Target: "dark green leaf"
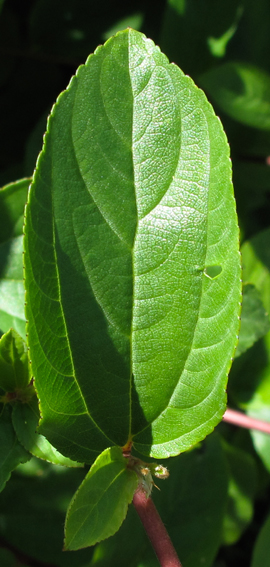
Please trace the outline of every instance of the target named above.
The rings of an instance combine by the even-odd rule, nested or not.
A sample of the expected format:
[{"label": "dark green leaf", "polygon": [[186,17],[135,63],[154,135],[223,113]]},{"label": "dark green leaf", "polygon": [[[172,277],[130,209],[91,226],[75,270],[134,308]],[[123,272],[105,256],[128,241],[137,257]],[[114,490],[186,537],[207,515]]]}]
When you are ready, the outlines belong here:
[{"label": "dark green leaf", "polygon": [[[238,328],[240,293],[240,267],[237,226],[227,143],[219,121],[201,91],[175,65],[171,65],[157,47],[138,32],[129,30],[118,34],[97,50],[80,69],[55,106],[50,119],[44,148],[39,160],[28,204],[25,242],[27,305],[31,359],[43,417],[40,430],[60,452],[75,460],[92,463],[97,454],[112,444],[123,446],[132,440],[140,452],[160,458],[178,454],[206,436],[223,416],[226,402],[225,388]],[[211,267],[217,268],[217,275],[212,278]]]},{"label": "dark green leaf", "polygon": [[169,461],[168,465],[170,476],[169,480],[159,482],[160,491],[156,491],[153,497],[163,520],[169,532],[179,557],[185,567],[194,567],[194,565],[205,565],[205,567],[212,567],[213,561],[221,542],[222,534],[222,525],[226,506],[228,482],[228,476],[226,466],[226,460],[219,435],[215,433],[208,437],[198,449],[181,455]]},{"label": "dark green leaf", "polygon": [[268,229],[259,233],[251,239],[244,243],[241,249],[243,269],[243,282],[253,284],[260,291],[266,311],[270,314],[270,229]]},{"label": "dark green leaf", "polygon": [[[74,492],[85,475],[85,471],[78,469],[71,470],[64,467],[49,464],[41,460],[32,458],[28,463],[19,466],[12,476],[11,480],[0,495],[1,520],[0,525],[0,535],[8,544],[31,559],[31,567],[38,562],[42,565],[48,565],[56,567],[89,567],[92,554],[92,549],[71,552],[63,551],[63,528],[66,510]],[[29,475],[29,469],[32,463],[36,463],[36,467],[32,465],[36,473]]]},{"label": "dark green leaf", "polygon": [[250,454],[231,445],[224,443],[225,454],[227,458],[229,473],[229,482],[227,508],[224,518],[223,527],[223,540],[224,544],[230,545],[236,542],[240,537],[252,519],[253,513],[253,502],[255,497],[257,486],[257,482],[256,465],[254,460]]},{"label": "dark green leaf", "polygon": [[258,537],[256,541],[254,549],[252,558],[251,567],[270,567],[270,516],[269,514],[261,529]]},{"label": "dark green leaf", "polygon": [[105,450],[96,460],[74,497],[68,509],[65,530],[65,549],[75,550],[92,545],[114,534],[120,527],[127,514],[127,510],[138,484],[138,478],[135,472],[127,468],[127,462],[119,448],[115,447]]},{"label": "dark green leaf", "polygon": [[268,315],[263,305],[260,294],[256,287],[250,284],[246,284],[243,288],[243,294],[241,318],[241,324],[239,337],[239,341],[235,355],[235,357],[239,356],[249,348],[260,338],[266,334],[270,329],[270,324]]},{"label": "dark green leaf", "polygon": [[[9,550],[4,548],[0,548],[0,564],[4,567],[27,567],[25,563],[22,566],[22,563],[18,563],[16,556]],[[0,4],[0,9],[1,7],[1,2]]]},{"label": "dark green leaf", "polygon": [[140,564],[140,560],[145,552],[145,549],[148,549],[150,557],[152,552],[152,559],[154,559],[155,555],[148,540],[145,532],[133,505],[129,506],[127,516],[119,530],[115,535],[101,542],[95,546],[93,556],[90,567],[113,567],[117,565],[117,567],[135,567]]},{"label": "dark green leaf", "polygon": [[79,463],[75,462],[60,454],[49,442],[45,437],[36,432],[40,416],[39,415],[38,402],[35,396],[27,403],[21,403],[19,402],[13,407],[12,420],[15,431],[20,442],[32,455],[50,462],[56,464],[71,467],[83,466]]},{"label": "dark green leaf", "polygon": [[7,481],[9,480],[11,472],[16,468],[19,463],[25,462],[30,459],[30,455],[19,442],[14,431],[11,419],[11,408],[7,407],[4,407],[0,417],[0,492],[4,488]]},{"label": "dark green leaf", "polygon": [[229,42],[237,30],[242,11],[242,4],[241,0],[227,0],[226,3],[222,0],[205,0],[199,3],[195,0],[168,0],[162,23],[161,44],[162,48],[169,57],[183,68],[185,72],[194,77],[206,70],[216,62],[216,57],[224,57]]},{"label": "dark green leaf", "polygon": [[223,111],[236,120],[244,124],[257,128],[270,130],[270,75],[256,67],[246,63],[230,62],[211,70],[200,76],[200,84],[206,91],[210,95],[212,100],[218,104]]}]

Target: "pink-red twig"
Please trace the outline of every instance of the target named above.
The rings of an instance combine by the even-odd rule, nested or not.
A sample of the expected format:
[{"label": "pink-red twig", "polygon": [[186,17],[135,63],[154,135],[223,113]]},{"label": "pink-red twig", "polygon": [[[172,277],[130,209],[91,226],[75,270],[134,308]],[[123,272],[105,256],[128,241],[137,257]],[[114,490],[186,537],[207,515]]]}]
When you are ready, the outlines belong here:
[{"label": "pink-red twig", "polygon": [[255,418],[250,417],[243,413],[232,409],[227,409],[223,417],[223,420],[238,426],[250,429],[254,429],[265,433],[270,434],[270,423],[265,421],[259,420]]},{"label": "pink-red twig", "polygon": [[167,531],[151,498],[152,497],[147,497],[141,486],[135,493],[133,499],[133,503],[152,545],[158,559],[160,563],[161,567],[182,567]]}]

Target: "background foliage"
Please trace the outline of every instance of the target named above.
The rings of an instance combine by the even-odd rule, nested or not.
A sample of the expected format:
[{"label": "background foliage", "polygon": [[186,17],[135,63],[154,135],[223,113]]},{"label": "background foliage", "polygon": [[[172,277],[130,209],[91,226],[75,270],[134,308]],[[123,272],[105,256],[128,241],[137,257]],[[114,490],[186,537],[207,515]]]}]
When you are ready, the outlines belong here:
[{"label": "background foliage", "polygon": [[[205,90],[223,124],[231,146],[235,190],[241,233],[244,293],[242,327],[237,355],[230,375],[228,393],[230,406],[244,410],[251,415],[270,421],[270,338],[268,317],[270,302],[270,198],[270,6],[268,0],[260,0],[256,4],[251,0],[202,0],[134,1],[125,6],[108,0],[93,1],[87,0],[1,0],[0,5],[0,121],[3,146],[0,158],[0,186],[32,175],[46,125],[46,117],[59,92],[65,88],[76,69],[97,46],[118,30],[130,26],[143,32],[157,43],[165,54]],[[169,461],[170,481],[162,483],[161,492],[155,491],[154,499],[169,530],[185,567],[201,564],[211,567],[241,566],[264,567],[270,554],[270,492],[270,439],[262,434],[237,430],[223,422],[201,446]],[[93,548],[75,552],[62,552],[64,516],[71,497],[86,474],[81,468],[68,469],[29,457],[24,444],[18,444],[14,433],[19,411],[14,412],[12,429],[9,418],[10,407],[6,406],[1,418],[5,442],[10,444],[13,457],[19,465],[0,496],[0,563],[4,566],[99,566],[119,565],[154,567],[157,563],[132,507],[119,533]],[[12,184],[0,194],[0,323],[2,333],[12,327],[24,337],[23,308],[23,275],[20,266],[23,210],[28,184],[28,180]],[[23,352],[13,336],[8,345],[16,345],[18,357],[23,361]],[[50,448],[42,446],[35,449],[37,456]],[[0,463],[4,484],[6,479],[5,467]],[[36,413],[27,403],[31,417]]]}]

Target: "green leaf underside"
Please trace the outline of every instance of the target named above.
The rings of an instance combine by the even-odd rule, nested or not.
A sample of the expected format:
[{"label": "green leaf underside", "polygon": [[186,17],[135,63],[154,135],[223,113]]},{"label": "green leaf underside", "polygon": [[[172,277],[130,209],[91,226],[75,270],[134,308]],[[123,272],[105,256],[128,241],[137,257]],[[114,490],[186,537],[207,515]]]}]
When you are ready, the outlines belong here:
[{"label": "green leaf underside", "polygon": [[138,483],[138,478],[135,472],[128,470],[126,460],[122,455],[121,449],[114,447],[105,450],[96,460],[74,497],[67,512],[65,531],[65,549],[74,550],[93,545],[98,542],[111,536],[118,530],[126,516],[128,506],[131,502]]},{"label": "green leaf underside", "polygon": [[[240,295],[240,264],[238,250],[238,231],[231,182],[227,143],[219,121],[201,91],[147,39],[138,32],[128,30],[118,34],[95,52],[72,80],[67,90],[59,98],[52,112],[44,149],[39,159],[26,213],[25,260],[30,353],[42,412],[41,432],[63,453],[75,460],[91,462],[99,452],[114,444],[123,445],[132,437],[135,445],[142,453],[162,457],[177,454],[207,435],[221,418],[225,409],[225,385],[236,340]],[[219,275],[213,278],[208,275],[210,266],[221,267]]]}]

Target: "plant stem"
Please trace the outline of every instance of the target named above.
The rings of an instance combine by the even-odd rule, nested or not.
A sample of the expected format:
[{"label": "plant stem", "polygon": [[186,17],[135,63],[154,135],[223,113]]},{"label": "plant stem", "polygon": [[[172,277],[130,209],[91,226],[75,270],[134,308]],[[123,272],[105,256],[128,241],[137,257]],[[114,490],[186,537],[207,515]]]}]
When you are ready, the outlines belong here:
[{"label": "plant stem", "polygon": [[133,497],[133,503],[147,534],[160,563],[161,567],[182,567],[167,531],[151,498],[147,496],[140,485]]},{"label": "plant stem", "polygon": [[270,434],[270,423],[265,421],[259,420],[255,418],[250,417],[243,413],[235,410],[227,409],[223,417],[224,421],[234,424],[234,425],[250,429],[255,429],[265,433]]}]

